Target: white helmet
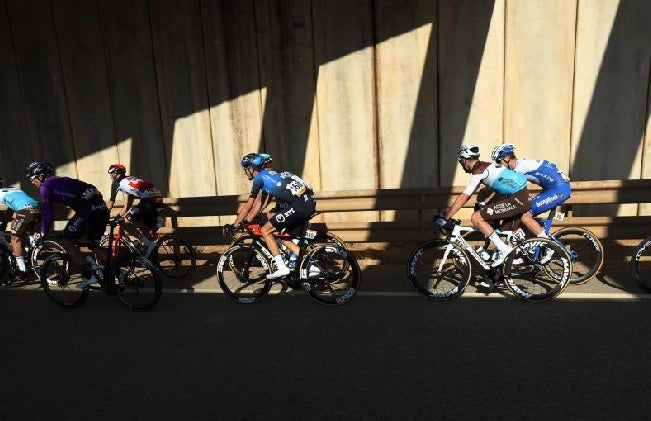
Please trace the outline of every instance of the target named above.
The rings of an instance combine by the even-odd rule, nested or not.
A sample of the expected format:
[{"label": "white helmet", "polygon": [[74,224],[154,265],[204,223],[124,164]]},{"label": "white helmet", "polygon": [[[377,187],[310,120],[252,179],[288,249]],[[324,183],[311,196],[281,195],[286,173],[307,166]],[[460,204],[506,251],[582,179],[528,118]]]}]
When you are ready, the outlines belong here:
[{"label": "white helmet", "polygon": [[467,145],[462,145],[458,152],[458,158],[461,159],[474,159],[479,158],[480,154],[479,148],[477,145],[471,144],[465,144]]}]

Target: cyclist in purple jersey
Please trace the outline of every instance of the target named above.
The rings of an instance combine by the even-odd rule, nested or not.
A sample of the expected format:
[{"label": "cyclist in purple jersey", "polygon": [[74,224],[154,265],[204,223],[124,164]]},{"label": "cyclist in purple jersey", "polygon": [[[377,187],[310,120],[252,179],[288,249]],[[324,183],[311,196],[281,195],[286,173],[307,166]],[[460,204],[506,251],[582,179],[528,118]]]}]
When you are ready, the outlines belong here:
[{"label": "cyclist in purple jersey", "polygon": [[39,202],[30,196],[24,191],[17,188],[4,186],[4,179],[0,176],[0,205],[4,205],[7,209],[3,212],[0,212],[0,231],[5,231],[7,223],[11,221],[11,246],[18,270],[13,276],[15,281],[23,281],[26,277],[26,269],[23,251],[23,244],[22,237],[28,229],[32,230],[34,225],[40,218]]},{"label": "cyclist in purple jersey", "polygon": [[[263,238],[276,263],[277,270],[267,275],[267,279],[277,279],[288,275],[290,271],[283,259],[279,248],[273,235],[274,231],[289,232],[302,227],[315,211],[316,203],[311,186],[299,177],[289,172],[273,170],[271,166],[272,158],[267,154],[259,154],[251,153],[242,158],[241,164],[248,179],[252,181],[252,189],[249,198],[240,211],[234,223],[237,228],[243,221],[252,221],[268,202],[269,198],[275,198],[277,203],[276,208],[270,212],[268,222],[264,224],[261,230]],[[298,255],[300,251],[299,247],[291,241],[284,241],[283,244],[294,254]]]},{"label": "cyclist in purple jersey", "polygon": [[[42,213],[41,235],[47,234],[54,222],[53,204],[61,204],[73,209],[75,213],[68,222],[63,231],[64,244],[73,262],[81,267],[83,280],[77,287],[85,288],[98,281],[90,268],[84,261],[78,247],[72,241],[82,238],[85,234],[88,241],[98,245],[107,225],[109,217],[109,211],[100,192],[92,185],[77,179],[55,176],[53,166],[45,161],[34,161],[27,166],[26,175],[39,190]],[[106,255],[100,257],[105,259]]]}]

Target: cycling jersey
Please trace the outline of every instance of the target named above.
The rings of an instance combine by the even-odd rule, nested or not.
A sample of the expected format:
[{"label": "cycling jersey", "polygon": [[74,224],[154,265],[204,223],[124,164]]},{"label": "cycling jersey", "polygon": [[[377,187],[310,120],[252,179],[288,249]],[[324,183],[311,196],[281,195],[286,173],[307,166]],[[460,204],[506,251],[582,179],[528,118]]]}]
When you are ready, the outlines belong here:
[{"label": "cycling jersey", "polygon": [[42,206],[42,219],[41,234],[46,235],[54,221],[53,207],[54,203],[65,205],[74,210],[76,214],[72,217],[64,229],[64,235],[69,238],[75,238],[87,232],[90,241],[99,240],[105,228],[108,218],[108,210],[99,191],[92,185],[79,180],[66,177],[52,176],[45,179],[41,184],[39,189]]},{"label": "cycling jersey", "polygon": [[527,179],[522,173],[511,170],[504,166],[494,163],[490,163],[478,161],[470,180],[463,192],[465,194],[472,195],[480,183],[485,185],[492,190],[503,195],[512,195],[526,187]]},{"label": "cycling jersey", "polygon": [[162,198],[161,192],[151,183],[145,181],[134,176],[127,176],[113,182],[111,186],[111,194],[110,201],[115,202],[118,191],[121,191],[128,195],[143,199],[147,198],[156,199]]},{"label": "cycling jersey", "polygon": [[306,202],[314,200],[313,191],[309,184],[299,177],[286,171],[280,172],[273,170],[261,170],[252,181],[251,199],[257,197],[258,193],[261,191],[281,201],[289,203],[293,203],[297,201]]},{"label": "cycling jersey", "polygon": [[569,178],[551,162],[546,160],[539,160],[522,158],[517,160],[515,170],[524,174],[529,181],[542,187],[542,192],[532,199],[531,213],[535,216],[552,209],[564,202],[571,196],[571,187],[569,183]]},{"label": "cycling jersey", "polygon": [[10,210],[17,211],[32,206],[30,207],[38,208],[39,204],[37,200],[33,198],[23,191],[17,188],[5,187],[0,189],[0,203],[5,204]]}]

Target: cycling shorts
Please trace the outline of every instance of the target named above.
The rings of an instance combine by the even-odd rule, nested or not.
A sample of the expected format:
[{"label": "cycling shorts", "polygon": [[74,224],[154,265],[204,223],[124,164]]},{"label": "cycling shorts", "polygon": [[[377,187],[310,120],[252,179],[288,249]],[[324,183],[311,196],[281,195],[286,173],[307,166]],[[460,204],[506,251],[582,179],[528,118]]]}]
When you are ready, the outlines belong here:
[{"label": "cycling shorts", "polygon": [[279,206],[274,209],[278,211],[269,220],[274,228],[281,233],[287,232],[293,236],[297,236],[300,234],[300,230],[310,218],[314,212],[316,207],[316,201],[312,199],[305,201],[303,199],[299,199],[285,205]]},{"label": "cycling shorts", "polygon": [[20,237],[29,229],[33,228],[33,226],[40,218],[41,213],[39,209],[31,206],[28,206],[24,208],[15,212],[15,217],[11,224],[11,234]]},{"label": "cycling shorts", "polygon": [[79,239],[86,234],[87,241],[98,244],[105,231],[109,218],[109,211],[101,196],[95,196],[86,201],[76,213],[71,217],[63,231],[63,235],[66,239],[73,240]]},{"label": "cycling shorts", "polygon": [[502,199],[492,200],[487,203],[485,207],[481,209],[480,214],[484,220],[489,221],[503,219],[523,214],[531,209],[531,204],[528,189],[525,188],[517,192]]},{"label": "cycling shorts", "polygon": [[561,183],[543,191],[532,199],[531,212],[534,216],[536,216],[552,209],[569,199],[571,192],[571,188],[570,184],[566,182],[567,183]]},{"label": "cycling shorts", "polygon": [[140,200],[138,204],[130,209],[125,216],[128,221],[148,227],[154,227],[157,223],[159,204],[154,199],[146,198]]}]

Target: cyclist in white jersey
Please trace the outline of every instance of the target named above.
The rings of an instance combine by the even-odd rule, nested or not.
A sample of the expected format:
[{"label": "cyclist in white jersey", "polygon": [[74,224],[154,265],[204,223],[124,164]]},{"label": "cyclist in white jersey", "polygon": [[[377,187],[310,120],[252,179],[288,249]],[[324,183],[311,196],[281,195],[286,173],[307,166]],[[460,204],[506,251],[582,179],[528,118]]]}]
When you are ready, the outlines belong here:
[{"label": "cyclist in white jersey", "polygon": [[527,180],[525,176],[504,166],[479,160],[480,154],[479,147],[472,144],[462,146],[458,152],[458,159],[465,172],[471,174],[471,178],[465,189],[456,199],[449,209],[435,220],[436,225],[441,227],[464,206],[480,184],[484,184],[494,192],[505,197],[498,200],[493,200],[482,209],[474,212],[471,218],[472,224],[484,234],[495,246],[499,253],[498,258],[493,262],[492,267],[501,265],[508,254],[513,250],[511,246],[502,241],[488,221],[503,219],[519,215],[526,215],[531,206],[527,186]]},{"label": "cyclist in white jersey", "polygon": [[[145,256],[155,247],[155,243],[149,239],[148,233],[155,231],[158,218],[158,212],[163,206],[163,198],[161,193],[153,184],[134,176],[126,176],[126,167],[121,164],[114,164],[109,167],[108,172],[112,181],[110,198],[107,202],[107,206],[109,210],[114,206],[116,198],[118,192],[122,192],[126,195],[127,199],[124,207],[119,214],[133,224],[134,226],[125,225],[125,230],[129,233],[140,239],[146,247]],[[133,206],[135,198],[139,199],[138,205]]]},{"label": "cyclist in white jersey", "polygon": [[550,210],[566,201],[571,196],[571,188],[568,177],[552,162],[545,160],[526,159],[526,158],[519,159],[514,155],[515,145],[507,143],[495,147],[492,152],[492,159],[497,163],[506,166],[511,169],[524,174],[531,183],[541,186],[542,191],[532,199],[532,204],[529,212],[533,217],[522,221],[524,225],[535,235],[542,237],[547,237],[547,235],[542,227],[532,218]]},{"label": "cyclist in white jersey", "polygon": [[23,281],[26,276],[26,268],[23,253],[23,249],[22,238],[27,229],[33,228],[34,223],[40,219],[39,201],[35,199],[23,191],[17,188],[4,186],[4,179],[0,176],[0,204],[7,208],[3,212],[0,208],[0,230],[5,231],[7,223],[11,221],[11,244],[13,252],[18,268],[18,272],[14,274],[14,280]]}]

